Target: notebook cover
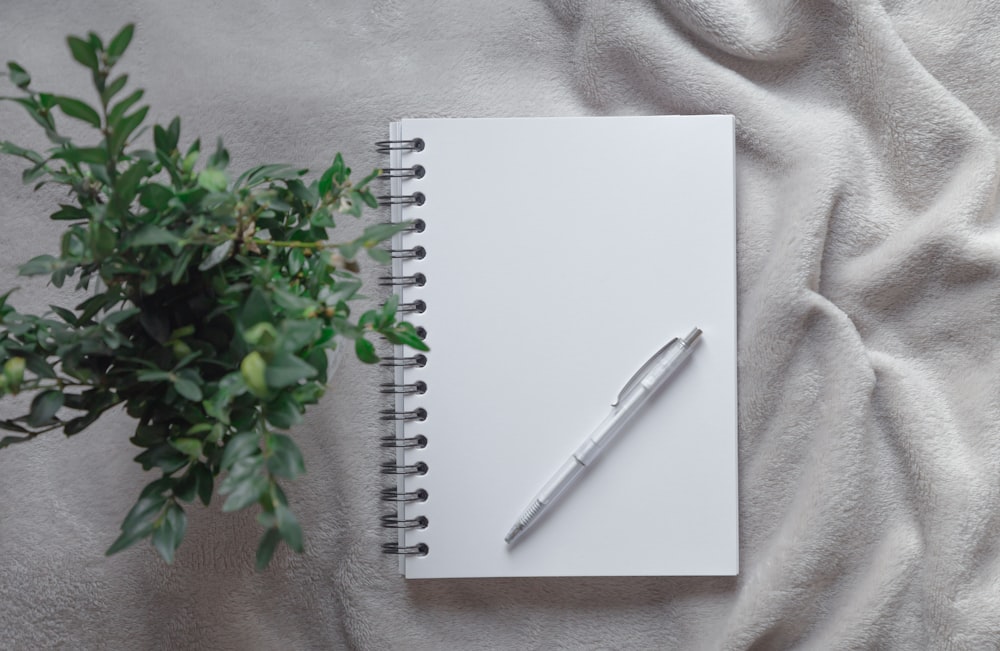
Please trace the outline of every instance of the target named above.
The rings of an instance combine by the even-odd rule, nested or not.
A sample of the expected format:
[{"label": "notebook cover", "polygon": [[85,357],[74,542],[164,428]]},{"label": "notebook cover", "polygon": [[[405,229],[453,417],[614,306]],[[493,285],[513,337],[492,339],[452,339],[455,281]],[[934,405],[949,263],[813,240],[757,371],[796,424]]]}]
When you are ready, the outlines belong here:
[{"label": "notebook cover", "polygon": [[[425,408],[427,420],[405,424],[405,435],[426,435],[427,448],[405,451],[406,463],[426,462],[428,473],[403,478],[404,490],[426,489],[427,501],[401,505],[404,517],[426,516],[427,528],[403,531],[404,544],[427,543],[429,554],[404,559],[405,575],[409,578],[637,575],[732,575],[738,572],[737,395],[736,378],[736,238],[734,200],[734,120],[731,115],[490,119],[411,119],[393,125],[398,137],[424,139],[424,151],[397,154],[398,164],[424,166],[425,177],[397,182],[396,191],[424,193],[426,203],[401,209],[403,218],[425,220],[425,232],[400,236],[397,247],[424,246],[426,258],[397,263],[396,273],[424,273],[426,286],[401,289],[402,301],[424,300],[428,310],[408,319],[427,329],[427,366],[404,371],[405,382],[426,381],[427,393],[401,398],[402,409]],[[685,366],[626,428],[585,475],[514,547],[507,547],[503,537],[530,499],[606,414],[625,382],[665,342],[698,326],[705,333]]]}]

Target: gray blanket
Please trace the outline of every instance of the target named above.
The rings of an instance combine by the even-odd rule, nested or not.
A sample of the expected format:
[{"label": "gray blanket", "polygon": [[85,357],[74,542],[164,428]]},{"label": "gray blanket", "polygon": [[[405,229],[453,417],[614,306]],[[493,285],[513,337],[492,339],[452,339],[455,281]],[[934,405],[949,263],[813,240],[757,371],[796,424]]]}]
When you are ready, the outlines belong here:
[{"label": "gray blanket", "polygon": [[[985,649],[1000,646],[1000,350],[995,342],[1000,235],[997,227],[1000,15],[988,0],[953,2],[666,0],[527,3],[514,0],[371,1],[45,2],[11,0],[0,11],[0,58],[24,63],[41,88],[86,94],[87,76],[68,56],[63,37],[93,29],[108,36],[129,19],[139,24],[125,67],[148,92],[156,121],[184,116],[183,142],[224,135],[237,170],[258,162],[284,161],[319,168],[338,150],[360,171],[382,163],[369,143],[384,136],[390,119],[402,117],[689,113],[731,113],[737,116],[741,525],[741,574],[735,578],[645,578],[404,581],[379,549],[378,503],[379,370],[344,359],[329,394],[295,435],[306,453],[308,472],[289,492],[308,536],[305,555],[280,553],[264,574],[251,569],[258,530],[251,514],[221,516],[218,504],[191,513],[188,537],[170,568],[146,544],[105,559],[121,518],[147,479],[131,460],[129,419],[117,414],[69,441],[58,435],[0,452],[0,648],[413,649]],[[16,277],[16,264],[54,249],[59,226],[45,219],[58,197],[20,186],[18,161],[0,158],[0,288],[21,285],[14,303],[25,309],[73,302],[67,291]],[[0,139],[45,146],[19,107],[1,104]],[[612,170],[614,184],[628,185],[628,170]],[[23,407],[4,402],[0,414],[11,417]],[[362,272],[371,281],[380,271],[369,263]]]}]

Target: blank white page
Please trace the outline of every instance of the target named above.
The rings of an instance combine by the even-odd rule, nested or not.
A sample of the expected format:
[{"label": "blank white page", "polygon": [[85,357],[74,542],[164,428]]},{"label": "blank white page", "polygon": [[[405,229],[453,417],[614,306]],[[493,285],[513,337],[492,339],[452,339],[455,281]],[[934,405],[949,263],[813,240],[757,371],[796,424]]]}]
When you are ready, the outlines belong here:
[{"label": "blank white page", "polygon": [[[403,409],[425,408],[427,420],[404,425],[406,436],[426,435],[427,447],[405,451],[406,463],[426,462],[428,473],[403,478],[405,490],[426,489],[427,501],[402,505],[405,517],[426,516],[428,527],[404,531],[404,544],[427,543],[429,554],[404,560],[406,577],[661,575],[732,575],[738,572],[738,524],[734,166],[734,120],[732,115],[491,119],[411,119],[393,125],[397,137],[424,139],[425,150],[395,156],[397,164],[424,166],[425,176],[395,184],[405,194],[423,192],[425,205],[402,208],[403,219],[423,219],[426,230],[398,237],[396,246],[426,248],[426,258],[396,264],[398,274],[424,273],[427,285],[400,290],[402,301],[424,300],[428,309],[408,319],[427,330],[428,364],[402,373],[406,382],[425,381],[428,392],[401,399]],[[660,346],[695,327],[704,332],[687,363],[630,423],[574,487],[511,548],[503,536],[536,493],[607,413],[626,381]]]}]

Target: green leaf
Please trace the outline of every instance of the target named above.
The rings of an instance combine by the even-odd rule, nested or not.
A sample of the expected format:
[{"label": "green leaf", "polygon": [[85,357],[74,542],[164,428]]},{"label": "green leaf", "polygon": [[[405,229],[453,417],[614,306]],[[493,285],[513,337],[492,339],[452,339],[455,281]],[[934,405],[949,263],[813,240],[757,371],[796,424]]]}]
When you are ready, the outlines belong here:
[{"label": "green leaf", "polygon": [[[53,379],[57,377],[52,365],[48,363],[43,355],[34,353],[27,353],[26,366],[30,371],[40,378]],[[7,362],[18,359],[19,358],[15,357]]]},{"label": "green leaf", "polygon": [[274,389],[280,389],[295,384],[301,380],[313,377],[317,374],[316,370],[304,360],[292,354],[282,354],[276,356],[267,364],[265,376],[268,387]]},{"label": "green leaf", "polygon": [[266,569],[282,537],[279,531],[276,527],[267,530],[261,539],[256,554],[256,570],[259,571]]},{"label": "green leaf", "polygon": [[13,61],[8,61],[7,65],[11,82],[15,84],[18,88],[25,89],[29,86],[31,79],[30,75],[18,64]]},{"label": "green leaf", "polygon": [[71,163],[84,163],[105,164],[107,161],[107,151],[102,147],[84,147],[82,148],[73,148],[61,150],[52,155],[52,159],[60,159],[65,160]]},{"label": "green leaf", "polygon": [[75,98],[60,96],[56,96],[55,101],[64,114],[88,123],[97,128],[101,128],[101,118],[97,111],[84,102]]},{"label": "green leaf", "polygon": [[115,128],[127,110],[142,98],[144,94],[144,89],[137,89],[121,100],[112,107],[108,114],[108,124]]},{"label": "green leaf", "polygon": [[118,124],[114,127],[110,140],[109,149],[116,153],[121,152],[129,137],[142,122],[149,110],[149,106],[144,106],[127,116],[123,116]]},{"label": "green leaf", "polygon": [[95,222],[91,224],[91,233],[94,253],[100,258],[106,257],[114,253],[117,243],[117,235],[113,229],[105,222]]},{"label": "green leaf", "polygon": [[207,507],[210,503],[214,486],[214,478],[212,473],[208,466],[200,463],[193,466],[192,473],[195,478],[196,490],[198,496],[202,503]]},{"label": "green leaf", "polygon": [[301,413],[302,407],[296,402],[294,398],[286,393],[280,393],[277,397],[270,402],[265,407],[265,417],[267,422],[273,426],[280,429],[288,429],[296,425],[302,421],[302,417]]},{"label": "green leaf", "polygon": [[0,317],[5,316],[8,312],[13,310],[13,308],[6,305],[6,303],[11,294],[15,291],[15,289],[11,289],[6,292],[0,295]]},{"label": "green leaf", "polygon": [[403,231],[409,227],[409,223],[399,222],[397,223],[386,223],[376,224],[366,227],[359,239],[365,248],[370,248],[384,241],[389,239],[395,234]]},{"label": "green leaf", "polygon": [[154,140],[154,146],[157,151],[169,156],[173,149],[169,146],[167,132],[161,125],[155,124],[153,128]]},{"label": "green leaf", "polygon": [[208,168],[221,170],[227,167],[229,162],[229,156],[228,152],[224,147],[222,138],[220,136],[217,140],[217,147],[215,152],[207,159],[206,164]]},{"label": "green leaf", "polygon": [[114,79],[105,89],[101,94],[102,101],[106,106],[114,96],[124,88],[128,80],[128,75],[123,74]]},{"label": "green leaf", "polygon": [[167,443],[162,443],[152,447],[135,457],[136,461],[141,464],[143,468],[147,470],[154,467],[158,467],[165,473],[173,473],[188,464],[190,460],[187,456],[183,455]]},{"label": "green leaf", "polygon": [[[30,435],[21,437],[8,435],[0,438],[0,449],[2,449],[18,443],[21,443],[33,440],[34,435]],[[2,425],[5,421],[0,421],[0,428],[3,428]]]},{"label": "green leaf", "polygon": [[123,532],[115,542],[106,550],[105,555],[110,556],[131,546],[149,534],[152,530],[152,524],[150,523],[147,528],[128,532]]},{"label": "green leaf", "polygon": [[31,404],[30,412],[26,420],[27,424],[32,427],[42,427],[53,424],[55,420],[54,416],[63,405],[64,401],[64,396],[62,392],[57,390],[47,390],[35,396]]},{"label": "green leaf", "polygon": [[358,192],[351,190],[341,195],[338,207],[338,212],[349,214],[355,217],[361,217],[363,199],[362,199]]},{"label": "green leaf", "polygon": [[22,182],[26,184],[31,182],[45,174],[47,171],[45,168],[45,162],[39,163],[32,167],[24,170],[22,173]]},{"label": "green leaf", "polygon": [[363,329],[374,324],[374,323],[380,319],[380,313],[374,310],[367,310],[358,320],[357,326]]},{"label": "green leaf", "polygon": [[90,213],[84,209],[79,207],[67,204],[60,204],[60,210],[50,215],[50,219],[54,220],[77,221],[84,221],[90,219]]},{"label": "green leaf", "polygon": [[270,322],[262,321],[247,329],[243,334],[243,338],[247,343],[256,348],[270,348],[278,337],[278,332]]},{"label": "green leaf", "polygon": [[104,51],[104,46],[102,41],[100,37],[94,32],[90,31],[87,35],[88,37],[88,41],[92,46],[94,48],[95,52],[99,53]]},{"label": "green leaf", "polygon": [[140,424],[136,429],[135,434],[128,440],[136,446],[147,448],[157,445],[165,441],[167,432],[167,426],[158,424]]},{"label": "green leaf", "polygon": [[378,247],[372,247],[367,249],[369,256],[379,264],[390,264],[392,259],[390,253],[385,249]]},{"label": "green leaf", "polygon": [[84,430],[97,420],[107,408],[103,408],[82,416],[71,419],[65,422],[63,429],[65,436],[71,436]]},{"label": "green leaf", "polygon": [[234,436],[226,443],[220,465],[221,470],[228,470],[239,460],[252,456],[259,452],[259,435],[255,432],[244,432]]},{"label": "green leaf", "polygon": [[105,553],[111,555],[128,547],[151,533],[161,510],[166,501],[165,497],[149,489],[163,487],[162,479],[155,481],[148,485],[121,525],[122,534]]},{"label": "green leaf", "polygon": [[272,317],[272,310],[266,295],[258,288],[253,288],[250,292],[245,301],[239,317],[240,325],[247,329],[260,322],[265,321],[270,321]]},{"label": "green leaf", "polygon": [[228,258],[233,248],[234,244],[233,240],[227,240],[213,248],[209,255],[199,264],[199,270],[204,271],[216,266]]},{"label": "green leaf", "polygon": [[184,377],[177,376],[174,380],[173,385],[178,394],[189,400],[199,402],[203,399],[203,393],[201,387],[193,381]]},{"label": "green leaf", "polygon": [[317,370],[317,374],[316,381],[321,384],[327,383],[327,373],[329,364],[326,351],[321,348],[315,348],[307,355],[307,362]]},{"label": "green leaf", "polygon": [[149,164],[144,161],[137,161],[126,170],[120,174],[114,186],[113,198],[115,211],[125,212],[133,200],[137,191],[140,182],[148,173]]},{"label": "green leaf", "polygon": [[129,23],[125,25],[111,41],[106,50],[110,64],[114,64],[124,53],[128,47],[132,39],[134,31],[134,24]]},{"label": "green leaf", "polygon": [[424,351],[429,351],[429,347],[419,336],[415,328],[411,323],[403,321],[395,324],[392,328],[379,330],[381,334],[392,343],[400,345],[405,345],[417,350]]},{"label": "green leaf", "polygon": [[293,320],[289,319],[282,323],[280,340],[283,350],[290,353],[297,352],[318,340],[321,335],[323,324],[319,319],[307,319]]},{"label": "green leaf", "polygon": [[51,273],[57,268],[58,260],[52,256],[48,254],[37,256],[20,266],[19,271],[19,275],[26,276],[41,275]]},{"label": "green leaf", "polygon": [[379,207],[379,204],[377,199],[371,191],[367,189],[358,192],[365,204],[370,208],[375,209]]},{"label": "green leaf", "polygon": [[196,248],[188,246],[184,248],[183,252],[175,261],[173,270],[171,274],[171,284],[176,285],[180,284],[187,274],[188,270],[191,265],[192,260],[196,252]]},{"label": "green leaf", "polygon": [[315,307],[314,302],[306,298],[276,288],[272,293],[272,297],[275,303],[286,310],[294,312],[302,312]]},{"label": "green leaf", "polygon": [[[293,181],[297,179],[309,170],[301,168],[295,168],[291,166],[282,164],[269,164],[252,168],[243,173],[239,178],[236,184],[238,186],[243,182],[248,188],[257,185],[265,181],[276,180]],[[302,189],[305,187],[300,182],[296,181]],[[313,203],[317,200],[313,197],[309,203]],[[289,182],[288,186],[291,190],[293,185]]]},{"label": "green leaf", "polygon": [[201,171],[198,176],[198,185],[207,190],[213,192],[221,192],[225,191],[228,183],[228,178],[225,172],[220,169],[209,168]]},{"label": "green leaf", "polygon": [[114,301],[116,297],[109,293],[100,293],[95,295],[76,306],[76,309],[82,311],[78,318],[80,323],[86,323],[102,309]]},{"label": "green leaf", "polygon": [[195,480],[190,469],[173,485],[172,490],[174,497],[184,502],[191,503],[195,498]]},{"label": "green leaf", "polygon": [[399,296],[396,294],[391,294],[382,307],[381,312],[381,320],[386,323],[391,324],[394,319],[398,308]]},{"label": "green leaf", "polygon": [[320,197],[326,199],[332,187],[333,173],[332,168],[327,168],[323,173],[319,179],[317,189]]},{"label": "green leaf", "polygon": [[75,36],[68,36],[67,41],[73,57],[79,63],[90,69],[95,73],[99,73],[99,62],[94,45]]},{"label": "green leaf", "polygon": [[374,345],[369,341],[363,337],[360,337],[355,340],[355,351],[359,360],[365,363],[371,364],[378,363],[380,359],[376,353]]},{"label": "green leaf", "polygon": [[156,149],[169,158],[177,148],[180,134],[180,118],[175,116],[169,125],[166,129],[159,125],[154,125],[154,144]]},{"label": "green leaf", "polygon": [[305,470],[303,455],[292,438],[287,435],[278,433],[271,433],[267,439],[268,452],[267,465],[269,472],[280,477],[291,480],[303,474]]},{"label": "green leaf", "polygon": [[2,141],[0,144],[0,153],[8,154],[18,156],[26,159],[38,164],[44,164],[44,158],[37,152],[23,148],[7,141]]},{"label": "green leaf", "polygon": [[[10,420],[0,420],[0,429],[8,431],[29,434],[29,430],[21,426]],[[25,437],[24,440],[29,440]],[[19,441],[23,439],[18,438]],[[4,447],[1,444],[0,447]]]},{"label": "green leaf", "polygon": [[186,530],[186,516],[182,508],[175,503],[171,503],[167,508],[162,518],[152,532],[152,543],[166,563],[172,564],[176,550],[179,546]]},{"label": "green leaf", "polygon": [[108,172],[105,166],[101,164],[95,164],[88,164],[88,168],[91,172],[92,175],[102,183],[108,186],[112,185],[112,182],[108,174]]},{"label": "green leaf", "polygon": [[281,505],[277,505],[275,511],[278,529],[282,537],[290,548],[300,554],[303,550],[303,539],[301,527],[292,513],[287,507]]},{"label": "green leaf", "polygon": [[170,200],[174,195],[173,190],[169,187],[155,183],[147,183],[140,192],[140,204],[150,210],[155,211],[164,211],[167,207]]},{"label": "green leaf", "polygon": [[325,228],[333,228],[335,225],[332,215],[327,207],[320,207],[315,210],[310,219],[311,223],[314,227]]},{"label": "green leaf", "polygon": [[135,530],[130,532],[123,532],[115,542],[106,550],[105,555],[110,556],[131,546],[149,534],[152,530],[153,524],[149,523],[147,528]]},{"label": "green leaf", "polygon": [[362,240],[360,239],[340,244],[336,246],[345,259],[351,260],[354,258],[358,250],[362,245]]},{"label": "green leaf", "polygon": [[71,311],[61,307],[53,305],[48,306],[68,324],[74,326],[79,325],[75,314]]},{"label": "green leaf", "polygon": [[181,121],[179,116],[175,116],[171,121],[167,128],[168,142],[170,148],[170,152],[177,148],[180,136],[181,128]]},{"label": "green leaf", "polygon": [[130,247],[141,247],[180,243],[180,238],[163,228],[150,224],[146,224],[137,229],[130,239]]},{"label": "green leaf", "polygon": [[203,445],[200,439],[186,437],[171,440],[170,443],[174,448],[187,455],[195,459],[199,458],[203,452]]},{"label": "green leaf", "polygon": [[222,512],[230,512],[242,509],[255,503],[267,492],[268,486],[267,478],[263,474],[254,473],[246,476],[235,484],[222,508]]}]

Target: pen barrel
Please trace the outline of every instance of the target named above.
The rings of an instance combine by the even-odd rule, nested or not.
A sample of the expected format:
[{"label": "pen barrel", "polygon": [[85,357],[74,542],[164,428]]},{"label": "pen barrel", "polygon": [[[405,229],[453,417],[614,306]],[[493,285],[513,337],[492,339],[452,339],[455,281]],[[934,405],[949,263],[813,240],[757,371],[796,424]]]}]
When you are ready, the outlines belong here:
[{"label": "pen barrel", "polygon": [[574,457],[569,458],[542,488],[536,497],[537,501],[547,505],[557,499],[574,482],[585,467],[585,466]]},{"label": "pen barrel", "polygon": [[677,340],[675,345],[668,349],[663,356],[629,392],[620,398],[616,406],[574,452],[573,457],[584,465],[589,465],[615,437],[652,396],[661,388],[691,353],[692,347]]}]

